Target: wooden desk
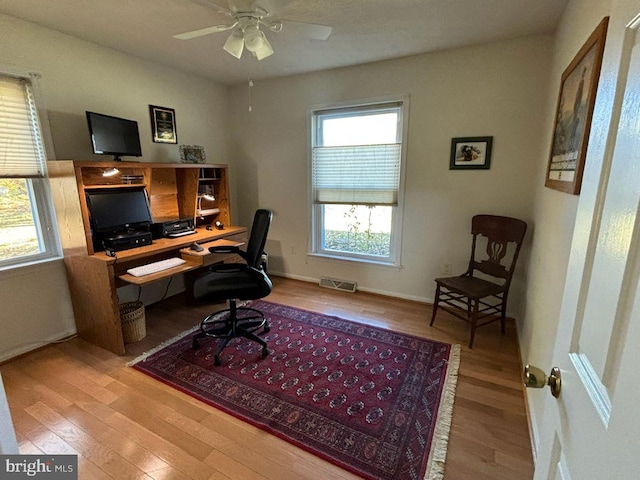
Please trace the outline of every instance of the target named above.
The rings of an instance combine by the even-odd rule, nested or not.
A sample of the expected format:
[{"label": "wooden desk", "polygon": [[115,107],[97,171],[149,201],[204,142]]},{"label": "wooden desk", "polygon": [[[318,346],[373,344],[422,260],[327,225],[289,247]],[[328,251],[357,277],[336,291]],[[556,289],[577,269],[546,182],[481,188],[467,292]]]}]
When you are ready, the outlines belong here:
[{"label": "wooden desk", "polygon": [[[246,242],[247,229],[243,227],[227,227],[223,230],[206,230],[204,226],[219,221],[226,226],[231,224],[227,164],[175,164],[147,162],[98,162],[59,160],[48,162],[48,172],[64,256],[76,324],[79,336],[117,354],[125,354],[116,288],[128,284],[142,285],[177,274],[185,273],[215,262],[233,260],[228,256],[214,255],[210,257],[194,255],[189,251],[182,251],[195,241],[202,244],[223,239],[233,242]],[[146,191],[152,216],[156,221],[192,218],[199,227],[196,234],[175,238],[154,239],[153,244],[117,252],[116,259],[94,249],[89,210],[85,193],[102,189],[126,190],[131,188],[142,188]],[[126,273],[126,269],[175,256],[185,256],[187,264],[144,277],[134,277]],[[116,166],[119,171],[118,175],[104,177],[105,170]],[[215,194],[215,200],[200,198],[207,193]]]},{"label": "wooden desk", "polygon": [[[196,234],[175,238],[165,238],[154,240],[152,244],[118,252],[116,257],[110,257],[101,252],[86,256],[71,256],[64,258],[67,267],[75,318],[79,336],[108,350],[121,355],[125,353],[119,309],[119,302],[116,288],[130,283],[142,285],[200,268],[213,263],[233,260],[236,256],[212,254],[205,250],[197,255],[190,254],[188,248],[194,241],[206,247],[208,243],[223,240],[231,244],[241,244],[247,241],[247,228],[230,226],[222,230],[209,230],[198,228]],[[188,263],[161,272],[141,277],[134,277],[126,273],[127,269],[175,256],[184,258]]]}]

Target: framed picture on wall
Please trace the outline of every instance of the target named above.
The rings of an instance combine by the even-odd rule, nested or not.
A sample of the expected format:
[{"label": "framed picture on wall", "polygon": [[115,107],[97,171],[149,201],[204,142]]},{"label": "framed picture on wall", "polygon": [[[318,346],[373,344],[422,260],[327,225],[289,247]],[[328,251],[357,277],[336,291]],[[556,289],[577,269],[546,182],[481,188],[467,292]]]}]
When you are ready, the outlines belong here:
[{"label": "framed picture on wall", "polygon": [[175,114],[175,110],[170,108],[149,105],[152,131],[152,141],[158,143],[177,144],[177,136]]},{"label": "framed picture on wall", "polygon": [[560,91],[558,96],[550,157],[548,163],[545,186],[551,188],[576,195],[580,193],[585,160],[601,65],[609,17],[605,17],[594,31],[562,74]]},{"label": "framed picture on wall", "polygon": [[453,138],[451,143],[450,170],[461,169],[489,169],[490,165],[492,142],[493,137],[467,137]]}]

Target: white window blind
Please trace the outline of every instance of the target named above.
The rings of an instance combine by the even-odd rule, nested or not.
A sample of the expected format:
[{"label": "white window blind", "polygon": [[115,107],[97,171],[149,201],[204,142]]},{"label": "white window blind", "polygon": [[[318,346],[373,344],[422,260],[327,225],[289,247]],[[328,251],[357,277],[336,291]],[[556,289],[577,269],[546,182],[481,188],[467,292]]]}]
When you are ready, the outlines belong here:
[{"label": "white window blind", "polygon": [[338,204],[397,205],[400,179],[401,143],[370,145],[314,147],[312,157],[312,178],[315,203]]},{"label": "white window blind", "polygon": [[43,177],[45,173],[45,158],[43,145],[38,125],[36,109],[29,79],[4,76],[0,76],[0,178],[32,178]]}]

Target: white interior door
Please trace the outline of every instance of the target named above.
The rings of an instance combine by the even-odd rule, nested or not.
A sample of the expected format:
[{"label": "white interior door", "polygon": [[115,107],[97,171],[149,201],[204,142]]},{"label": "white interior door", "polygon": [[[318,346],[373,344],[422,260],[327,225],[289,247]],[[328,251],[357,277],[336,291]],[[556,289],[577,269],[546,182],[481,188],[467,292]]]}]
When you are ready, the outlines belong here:
[{"label": "white interior door", "polygon": [[613,4],[591,137],[563,301],[553,363],[543,367],[548,372],[554,366],[560,367],[563,391],[557,400],[546,392],[539,392],[547,397],[534,479],[593,480],[634,479],[640,477],[640,384],[637,370],[640,366],[640,12],[640,0],[619,0]]}]

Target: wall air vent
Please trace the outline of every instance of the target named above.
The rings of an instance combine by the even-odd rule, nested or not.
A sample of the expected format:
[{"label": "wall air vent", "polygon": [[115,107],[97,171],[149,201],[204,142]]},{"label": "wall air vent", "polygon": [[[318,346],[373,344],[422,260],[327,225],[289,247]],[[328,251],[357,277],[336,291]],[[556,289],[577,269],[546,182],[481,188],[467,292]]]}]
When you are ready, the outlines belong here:
[{"label": "wall air vent", "polygon": [[319,285],[323,287],[354,293],[357,289],[357,284],[355,281],[345,280],[336,279],[327,277],[321,277],[320,280]]}]

